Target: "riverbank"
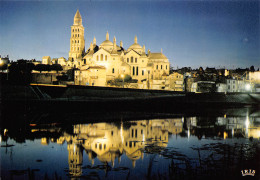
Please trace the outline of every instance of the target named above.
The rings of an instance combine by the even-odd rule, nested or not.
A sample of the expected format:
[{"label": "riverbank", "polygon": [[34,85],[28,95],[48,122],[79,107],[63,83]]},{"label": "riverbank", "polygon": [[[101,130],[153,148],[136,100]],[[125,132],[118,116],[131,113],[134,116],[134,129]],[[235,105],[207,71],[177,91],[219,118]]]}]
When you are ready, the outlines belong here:
[{"label": "riverbank", "polygon": [[162,112],[165,113],[169,112],[192,113],[201,112],[205,111],[209,112],[217,108],[221,109],[228,108],[254,107],[259,108],[260,93],[199,93],[201,94],[168,91],[154,90],[128,89],[103,87],[83,86],[67,86],[33,85],[27,86],[9,85],[1,86],[1,109],[7,111],[14,109],[18,111],[62,112],[91,112],[122,111]]}]

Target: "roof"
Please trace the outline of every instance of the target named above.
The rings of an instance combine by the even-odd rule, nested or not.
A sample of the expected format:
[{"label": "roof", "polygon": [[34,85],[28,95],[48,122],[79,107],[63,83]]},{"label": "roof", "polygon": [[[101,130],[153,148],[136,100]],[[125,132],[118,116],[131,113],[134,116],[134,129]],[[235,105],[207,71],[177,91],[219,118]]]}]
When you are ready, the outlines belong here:
[{"label": "roof", "polygon": [[122,62],[121,66],[129,66],[130,68],[130,65],[125,62]]},{"label": "roof", "polygon": [[89,66],[88,70],[89,69],[106,69],[106,67],[102,66]]},{"label": "roof", "polygon": [[104,41],[99,45],[102,46],[113,46],[113,44],[110,40],[106,40]]},{"label": "roof", "polygon": [[135,43],[131,45],[128,49],[128,50],[133,49],[142,49],[141,45],[137,44],[139,43]]},{"label": "roof", "polygon": [[50,56],[43,56],[43,59],[48,58],[50,58]]},{"label": "roof", "polygon": [[148,56],[149,59],[167,59],[167,58],[164,54],[160,53],[150,53]]},{"label": "roof", "polygon": [[75,18],[81,18],[81,16],[79,12],[79,11],[78,9],[74,17]]}]

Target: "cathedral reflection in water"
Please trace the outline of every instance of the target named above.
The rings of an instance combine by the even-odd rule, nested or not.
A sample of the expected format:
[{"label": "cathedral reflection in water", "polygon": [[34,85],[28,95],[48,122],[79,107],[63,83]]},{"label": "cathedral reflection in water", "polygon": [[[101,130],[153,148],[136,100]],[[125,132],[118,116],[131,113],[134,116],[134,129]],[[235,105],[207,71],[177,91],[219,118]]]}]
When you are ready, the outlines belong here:
[{"label": "cathedral reflection in water", "polygon": [[144,154],[145,146],[150,145],[155,146],[166,147],[168,142],[168,137],[169,133],[176,134],[182,132],[183,127],[182,118],[178,119],[152,120],[133,121],[124,123],[122,122],[117,124],[109,123],[84,124],[74,125],[74,135],[64,133],[64,136],[57,139],[57,143],[63,144],[67,140],[68,157],[69,169],[71,174],[75,176],[80,176],[82,172],[80,167],[83,163],[83,151],[84,149],[93,166],[96,156],[102,163],[111,163],[112,167],[117,158],[120,164],[122,154],[125,154],[132,162],[134,168],[136,160],[143,158]]},{"label": "cathedral reflection in water", "polygon": [[[162,119],[146,120],[110,123],[78,124],[73,126],[73,135],[67,132],[63,132],[63,136],[59,137],[56,142],[60,144],[67,142],[69,173],[73,176],[82,176],[83,152],[84,150],[93,167],[95,164],[95,158],[96,158],[107,166],[109,162],[113,168],[116,160],[120,163],[122,154],[125,154],[132,162],[132,166],[135,167],[136,161],[144,158],[144,154],[148,151],[153,151],[153,148],[150,149],[146,147],[159,147],[159,149],[167,148],[169,135],[178,135],[188,138],[191,136],[197,136],[198,139],[210,137],[223,139],[237,137],[247,137],[260,138],[260,122],[258,118],[240,117],[232,117],[226,118],[225,116],[216,118],[202,117],[175,118],[173,119]],[[42,138],[42,144],[48,143],[47,138]]]}]

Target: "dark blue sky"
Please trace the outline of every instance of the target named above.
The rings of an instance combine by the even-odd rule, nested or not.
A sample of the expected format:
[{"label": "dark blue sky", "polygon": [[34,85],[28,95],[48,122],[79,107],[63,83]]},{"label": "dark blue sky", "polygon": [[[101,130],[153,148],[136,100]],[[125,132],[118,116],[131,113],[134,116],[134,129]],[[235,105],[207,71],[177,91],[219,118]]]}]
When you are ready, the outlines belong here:
[{"label": "dark blue sky", "polygon": [[229,67],[227,68],[240,67],[242,68],[251,66],[260,67],[260,5],[259,1],[185,1],[133,1],[129,2],[123,1],[79,1],[75,2],[69,1],[50,1],[46,2],[40,1],[16,1],[6,2],[0,1],[0,53],[2,56],[8,54],[13,61],[20,58],[41,60],[42,56],[63,57],[68,58],[70,33],[70,27],[73,23],[73,18],[78,8],[83,18],[83,25],[85,29],[86,50],[95,35],[98,45],[105,40],[106,31],[109,32],[111,42],[116,35],[117,45],[121,39],[125,48],[127,48],[134,43],[134,36],[137,35],[139,44],[144,45],[153,52],[160,52],[162,48],[165,55],[169,58],[170,62],[174,68],[178,67],[189,66],[196,68],[200,66],[207,67]]}]

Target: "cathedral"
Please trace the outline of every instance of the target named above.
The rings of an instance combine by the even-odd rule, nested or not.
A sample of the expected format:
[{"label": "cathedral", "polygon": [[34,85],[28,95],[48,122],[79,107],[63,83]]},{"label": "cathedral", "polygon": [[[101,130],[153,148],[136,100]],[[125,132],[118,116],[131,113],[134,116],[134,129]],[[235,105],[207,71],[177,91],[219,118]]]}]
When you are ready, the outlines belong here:
[{"label": "cathedral", "polygon": [[113,38],[113,43],[110,39],[109,34],[107,31],[105,40],[99,45],[97,45],[95,36],[87,49],[85,48],[84,29],[81,16],[78,9],[74,17],[74,22],[71,27],[70,48],[68,61],[64,58],[59,58],[53,61],[49,56],[44,56],[42,60],[42,64],[49,64],[56,63],[62,65],[64,70],[74,68],[78,68],[75,72],[75,84],[82,85],[106,86],[107,82],[118,78],[122,78],[128,75],[139,84],[143,83],[144,81],[161,80],[169,75],[170,66],[169,61],[162,51],[154,53],[149,50],[146,52],[145,46],[140,45],[136,36],[134,38],[134,43],[128,48],[124,48],[121,40],[118,46],[116,37]]}]

